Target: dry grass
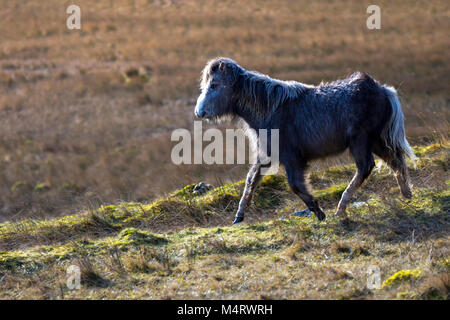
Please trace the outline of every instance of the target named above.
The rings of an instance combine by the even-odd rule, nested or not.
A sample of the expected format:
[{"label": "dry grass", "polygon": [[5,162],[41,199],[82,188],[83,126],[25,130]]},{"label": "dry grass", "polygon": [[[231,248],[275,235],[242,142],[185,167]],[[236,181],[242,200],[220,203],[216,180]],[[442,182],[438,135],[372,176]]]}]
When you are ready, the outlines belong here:
[{"label": "dry grass", "polygon": [[[326,221],[319,223],[315,217],[291,217],[292,212],[305,207],[288,189],[285,175],[265,176],[243,223],[230,227],[243,185],[242,181],[216,188],[202,195],[194,195],[192,184],[150,204],[133,203],[105,206],[94,212],[81,213],[56,219],[23,221],[0,224],[0,298],[47,299],[248,299],[448,299],[450,258],[450,184],[449,165],[450,147],[448,143],[414,148],[419,160],[411,172],[414,191],[412,200],[402,198],[393,176],[386,168],[378,168],[357,195],[355,201],[365,201],[363,205],[350,204],[348,210],[350,221],[344,224],[332,215],[338,202],[336,197],[342,190],[333,186],[349,180],[349,166],[340,166],[318,171],[311,183],[327,215]],[[69,290],[66,285],[67,267],[77,265],[81,270],[81,290]],[[380,271],[380,289],[367,287],[368,268],[376,265]],[[277,195],[277,203],[268,201]]]},{"label": "dry grass", "polygon": [[3,2],[0,14],[0,219],[22,219],[28,216],[41,217],[71,213],[82,207],[98,207],[101,203],[150,199],[181,186],[201,180],[217,185],[243,177],[245,169],[241,166],[175,166],[170,163],[170,132],[177,127],[192,128],[193,108],[198,89],[199,72],[207,60],[218,55],[233,57],[245,67],[256,69],[282,79],[293,79],[308,83],[316,83],[342,77],[358,69],[368,72],[381,81],[398,87],[403,97],[408,133],[413,142],[421,142],[425,135],[446,136],[448,132],[449,80],[449,4],[443,0],[420,3],[413,1],[379,1],[382,11],[382,30],[370,31],[365,26],[367,4],[360,1],[335,2],[331,1],[289,1],[283,2],[250,0],[241,5],[231,1],[126,1],[77,1],[82,10],[82,31],[70,31],[65,26],[67,1],[51,1]]}]

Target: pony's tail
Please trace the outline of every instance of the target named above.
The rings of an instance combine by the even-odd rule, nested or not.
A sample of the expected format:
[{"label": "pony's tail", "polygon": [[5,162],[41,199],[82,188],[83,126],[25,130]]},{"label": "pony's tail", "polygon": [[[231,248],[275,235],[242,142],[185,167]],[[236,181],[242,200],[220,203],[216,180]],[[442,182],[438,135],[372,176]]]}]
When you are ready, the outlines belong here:
[{"label": "pony's tail", "polygon": [[386,125],[382,133],[382,138],[386,144],[388,148],[392,150],[394,154],[398,152],[409,157],[412,161],[417,159],[405,136],[404,118],[399,99],[396,91],[393,87],[383,86],[383,88],[388,98],[392,108],[392,114],[390,119]]}]

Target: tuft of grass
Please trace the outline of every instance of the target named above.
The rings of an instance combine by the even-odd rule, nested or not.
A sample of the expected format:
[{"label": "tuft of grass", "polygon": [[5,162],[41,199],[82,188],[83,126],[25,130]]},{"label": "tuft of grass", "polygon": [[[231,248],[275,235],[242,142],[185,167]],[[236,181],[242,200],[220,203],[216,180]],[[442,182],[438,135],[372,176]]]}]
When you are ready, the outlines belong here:
[{"label": "tuft of grass", "polygon": [[90,258],[85,257],[81,259],[78,259],[77,263],[80,269],[81,282],[89,287],[99,287],[104,288],[109,285],[109,281],[104,278],[99,272],[95,266]]},{"label": "tuft of grass", "polygon": [[441,275],[436,275],[429,279],[427,281],[422,292],[419,297],[422,299],[431,300],[450,300],[450,276],[448,273]]},{"label": "tuft of grass", "polygon": [[158,245],[163,244],[168,242],[168,240],[164,237],[146,232],[141,231],[134,228],[126,228],[121,231],[119,235],[119,239],[130,240],[138,244],[142,243],[145,244]]}]

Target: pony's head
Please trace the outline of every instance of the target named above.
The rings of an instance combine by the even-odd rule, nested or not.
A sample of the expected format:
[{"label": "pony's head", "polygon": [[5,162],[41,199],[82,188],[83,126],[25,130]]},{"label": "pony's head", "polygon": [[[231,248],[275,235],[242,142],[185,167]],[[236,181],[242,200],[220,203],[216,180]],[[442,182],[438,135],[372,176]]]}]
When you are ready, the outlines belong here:
[{"label": "pony's head", "polygon": [[236,62],[228,58],[216,58],[216,59],[209,61],[203,70],[201,82],[201,93],[197,100],[197,103],[195,109],[195,115],[200,118],[211,119],[217,119],[232,114],[233,107],[234,103],[233,98],[233,87],[238,79],[241,68]]}]

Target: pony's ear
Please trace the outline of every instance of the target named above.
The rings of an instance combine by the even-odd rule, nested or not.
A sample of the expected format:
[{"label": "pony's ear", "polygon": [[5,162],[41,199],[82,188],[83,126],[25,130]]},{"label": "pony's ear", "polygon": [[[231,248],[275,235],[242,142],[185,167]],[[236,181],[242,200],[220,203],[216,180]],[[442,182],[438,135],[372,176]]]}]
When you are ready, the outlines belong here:
[{"label": "pony's ear", "polygon": [[230,63],[225,61],[221,61],[219,65],[219,69],[222,73],[226,74],[232,72],[234,68],[234,65]]},{"label": "pony's ear", "polygon": [[237,81],[239,74],[239,67],[235,64],[231,62],[225,61],[221,61],[219,65],[219,69],[224,77],[226,78],[226,80],[229,84],[233,84]]},{"label": "pony's ear", "polygon": [[227,64],[225,62],[221,61],[219,65],[219,68],[221,72],[223,72],[227,66]]},{"label": "pony's ear", "polygon": [[212,73],[216,72],[218,67],[217,64],[213,64],[211,68],[211,73]]}]

